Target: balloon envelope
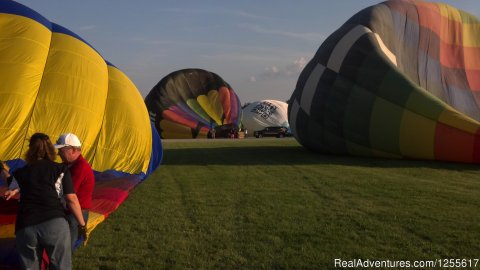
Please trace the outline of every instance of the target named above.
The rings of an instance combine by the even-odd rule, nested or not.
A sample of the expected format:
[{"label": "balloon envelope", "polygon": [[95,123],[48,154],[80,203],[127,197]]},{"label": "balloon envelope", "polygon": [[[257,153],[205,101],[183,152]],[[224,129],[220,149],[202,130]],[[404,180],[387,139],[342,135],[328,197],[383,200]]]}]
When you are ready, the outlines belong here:
[{"label": "balloon envelope", "polygon": [[314,57],[302,71],[289,103],[289,121],[296,139],[306,147],[320,152],[372,156],[400,157],[465,162],[480,162],[480,108],[480,31],[478,19],[467,13],[445,4],[416,1],[403,1],[393,0],[373,6],[359,12],[325,40]]},{"label": "balloon envelope", "polygon": [[289,129],[287,109],[288,111],[288,103],[276,100],[263,100],[251,103],[242,109],[242,121],[243,127],[252,132],[256,130],[260,130],[266,127],[273,126],[283,126]]},{"label": "balloon envelope", "polygon": [[[125,74],[106,60],[89,44],[73,32],[48,20],[34,11],[13,1],[3,0],[0,4],[0,111],[2,118],[0,125],[0,159],[7,162],[13,170],[24,165],[23,159],[27,150],[30,136],[36,132],[48,134],[53,142],[62,133],[73,132],[82,140],[82,153],[96,172],[96,186],[88,226],[89,232],[120,204],[132,188],[154,170],[159,164],[162,152],[159,136],[151,124],[142,98],[138,90]],[[13,247],[17,201],[7,202],[0,200],[0,268],[19,262]],[[6,183],[0,183],[0,194],[6,190]]]},{"label": "balloon envelope", "polygon": [[148,109],[150,116],[162,138],[206,138],[210,130],[224,126],[230,126],[233,128],[238,128],[241,120],[241,108],[239,99],[233,89],[219,76],[215,73],[200,69],[183,69],[172,73],[163,78],[149,93],[145,99],[145,103]]}]

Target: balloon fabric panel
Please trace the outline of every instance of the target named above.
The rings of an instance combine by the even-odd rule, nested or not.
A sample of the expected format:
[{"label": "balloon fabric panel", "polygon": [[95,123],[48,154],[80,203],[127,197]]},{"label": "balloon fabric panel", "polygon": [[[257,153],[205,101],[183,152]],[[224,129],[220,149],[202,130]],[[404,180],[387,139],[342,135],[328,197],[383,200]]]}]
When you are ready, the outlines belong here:
[{"label": "balloon fabric panel", "polygon": [[178,123],[179,124],[184,125],[192,129],[196,127],[198,123],[198,119],[196,119],[190,115],[186,114],[177,107],[176,106],[172,106],[167,110],[163,111],[163,118],[172,122]]},{"label": "balloon fabric panel", "polygon": [[[10,160],[21,156],[23,152],[22,148],[25,141],[17,139],[26,135],[32,112],[38,92],[47,59],[52,34],[49,28],[29,18],[6,13],[0,13],[0,62],[9,64],[8,65],[0,64],[0,80],[3,84],[0,88],[0,108],[2,108],[2,121],[0,125],[0,149],[2,149],[1,160]],[[9,4],[9,1],[0,3],[0,8],[7,8],[3,6]]]},{"label": "balloon fabric panel", "polygon": [[242,116],[241,103],[238,97],[233,91],[234,90],[230,90],[231,98],[231,102],[232,102],[230,110],[230,121],[235,124],[238,125],[240,124]]},{"label": "balloon fabric panel", "polygon": [[[92,166],[97,170],[102,171],[112,168],[126,173],[137,174],[141,172],[146,172],[150,161],[150,155],[152,151],[152,136],[151,127],[147,112],[146,107],[138,105],[143,103],[143,99],[140,93],[137,91],[135,86],[125,74],[114,66],[108,65],[108,94],[105,107],[105,114],[102,123],[102,128],[98,138],[95,156]],[[115,130],[115,137],[110,133]]]},{"label": "balloon fabric panel", "polygon": [[202,98],[203,102],[201,104],[203,109],[207,112],[210,117],[210,122],[211,124],[215,123],[217,125],[222,125],[222,121],[223,109],[220,102],[219,101],[220,96],[219,95],[219,91],[215,90],[209,90],[207,96],[203,95],[202,95],[197,98],[200,102],[200,98]]},{"label": "balloon fabric panel", "polygon": [[[225,113],[229,113],[224,111],[225,109],[222,105],[221,101],[220,100],[220,93],[222,88],[218,91],[214,90],[210,90],[208,93],[208,102],[212,110],[211,113],[211,118],[214,119],[217,125],[222,125],[224,121],[222,121],[224,117]],[[228,110],[231,108],[225,108]],[[224,123],[228,123],[228,120],[227,122]]]},{"label": "balloon fabric panel", "polygon": [[[219,93],[221,105],[222,105],[224,114],[223,115],[223,119],[221,119],[225,121],[225,123],[228,123],[232,121],[231,117],[231,113],[230,108],[231,108],[233,103],[232,102],[229,90],[227,88],[223,87],[219,89]],[[223,125],[223,121],[219,123],[222,123]]]},{"label": "balloon fabric panel", "polygon": [[435,136],[436,122],[421,115],[413,113],[407,110],[404,110],[401,122],[399,140],[400,149],[402,150],[401,155],[407,157],[425,159],[434,159],[434,141],[431,139]]},{"label": "balloon fabric panel", "polygon": [[201,117],[204,120],[202,121],[210,122],[210,117],[206,111],[204,109],[201,102],[206,102],[204,101],[206,100],[202,100],[202,96],[205,99],[207,98],[203,95],[201,95],[196,98],[196,99],[193,98],[187,99],[187,104],[190,109],[195,112],[196,115]]},{"label": "balloon fabric panel", "polygon": [[[168,139],[172,139],[176,138],[183,139],[193,138],[194,134],[193,135],[192,129],[184,125],[173,122],[163,119],[160,123],[160,128],[163,130],[162,135],[163,133],[163,138]],[[202,127],[198,132],[198,136],[200,136],[200,138],[206,138],[206,134],[208,133],[208,128]]]},{"label": "balloon fabric panel", "polygon": [[[61,33],[53,32],[49,53],[34,109],[27,137],[31,136],[34,132],[49,130],[49,134],[61,134],[66,130],[75,130],[77,136],[82,138],[83,153],[87,160],[93,160],[95,139],[101,128],[107,95],[108,76],[105,61],[88,45],[74,37]],[[28,150],[28,141],[24,141],[24,151]],[[45,122],[41,119],[51,119]],[[58,157],[57,161],[62,161]]]},{"label": "balloon fabric panel", "polygon": [[178,109],[179,114],[185,115],[185,117],[189,116],[187,117],[194,119],[199,122],[200,122],[206,126],[210,126],[211,119],[204,113],[201,115],[196,113],[188,104],[181,102],[170,107],[169,109],[175,111]]}]

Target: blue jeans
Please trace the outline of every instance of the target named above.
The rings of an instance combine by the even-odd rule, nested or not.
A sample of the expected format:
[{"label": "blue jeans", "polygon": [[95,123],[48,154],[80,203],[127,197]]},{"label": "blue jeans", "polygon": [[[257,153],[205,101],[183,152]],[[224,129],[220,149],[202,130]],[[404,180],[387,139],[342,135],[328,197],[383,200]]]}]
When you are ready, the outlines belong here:
[{"label": "blue jeans", "polygon": [[26,227],[16,232],[16,245],[20,256],[20,260],[22,269],[36,270],[41,268],[42,255],[44,249],[45,250],[50,260],[50,270],[65,269],[72,269],[70,235],[70,231],[67,221],[62,217],[49,220],[39,224]]},{"label": "blue jeans", "polygon": [[[78,238],[78,226],[79,224],[72,213],[70,213],[67,217],[70,229],[71,237],[71,246],[72,250],[73,250],[79,246],[86,239],[80,238]],[[89,214],[89,210],[82,210],[82,214],[85,222],[86,225],[88,220]]]}]

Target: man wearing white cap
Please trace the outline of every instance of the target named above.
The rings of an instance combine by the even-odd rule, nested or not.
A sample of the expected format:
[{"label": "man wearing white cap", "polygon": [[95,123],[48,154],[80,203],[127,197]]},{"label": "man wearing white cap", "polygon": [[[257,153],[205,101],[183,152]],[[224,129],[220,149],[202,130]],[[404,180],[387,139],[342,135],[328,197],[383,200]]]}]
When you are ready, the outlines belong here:
[{"label": "man wearing white cap", "polygon": [[[95,181],[93,172],[91,167],[81,154],[81,142],[75,134],[71,133],[61,134],[54,146],[58,149],[58,153],[64,163],[68,165],[72,178],[75,192],[79,200],[85,222],[87,222],[90,208]],[[68,217],[71,231],[72,243],[72,249],[79,244],[82,239],[77,239],[79,227],[76,220],[71,213]],[[87,230],[84,227],[80,230]],[[80,240],[78,244],[76,240]]]}]

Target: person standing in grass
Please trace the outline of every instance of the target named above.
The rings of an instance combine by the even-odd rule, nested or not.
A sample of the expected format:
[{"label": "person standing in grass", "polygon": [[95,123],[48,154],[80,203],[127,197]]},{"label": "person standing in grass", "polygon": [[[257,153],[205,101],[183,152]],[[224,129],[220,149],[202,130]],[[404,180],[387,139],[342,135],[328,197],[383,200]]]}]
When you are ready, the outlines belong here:
[{"label": "person standing in grass", "polygon": [[62,198],[65,199],[66,205],[73,214],[80,226],[86,226],[82,215],[79,202],[74,190],[70,173],[67,166],[54,162],[56,156],[55,149],[48,136],[42,133],[34,133],[30,139],[29,146],[26,156],[26,166],[15,171],[12,177],[9,173],[2,172],[2,177],[13,178],[12,184],[3,196],[7,201],[20,192],[20,198],[15,227],[16,235],[16,244],[20,257],[20,262],[22,269],[40,269],[42,253],[45,250],[50,262],[50,269],[72,269],[72,257],[70,239],[70,229],[66,219],[65,210]]},{"label": "person standing in grass", "polygon": [[[54,147],[58,149],[58,153],[62,160],[69,168],[73,181],[74,189],[79,200],[83,216],[86,223],[88,222],[89,212],[91,205],[93,191],[95,183],[94,175],[91,167],[82,155],[81,143],[78,137],[72,133],[65,134],[62,134],[58,139]],[[78,239],[78,225],[77,221],[71,212],[68,216],[71,231],[72,240],[71,238],[72,249],[79,245],[83,239]],[[82,230],[86,230],[86,228],[81,228]]]}]

